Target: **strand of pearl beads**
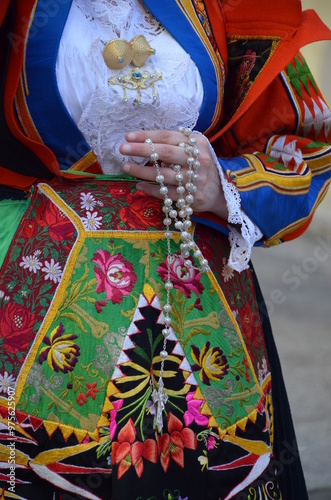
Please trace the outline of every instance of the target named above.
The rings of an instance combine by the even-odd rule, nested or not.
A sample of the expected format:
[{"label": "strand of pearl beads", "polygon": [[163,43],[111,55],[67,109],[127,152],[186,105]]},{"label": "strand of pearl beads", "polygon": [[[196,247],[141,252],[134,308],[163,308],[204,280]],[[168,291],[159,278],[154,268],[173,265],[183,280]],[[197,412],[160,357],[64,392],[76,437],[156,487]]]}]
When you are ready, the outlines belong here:
[{"label": "strand of pearl beads", "polygon": [[[192,250],[195,258],[199,260],[201,268],[201,272],[206,273],[209,269],[208,261],[204,259],[200,250],[196,247],[189,230],[192,224],[190,218],[193,212],[191,205],[194,203],[194,195],[197,190],[195,183],[199,180],[198,171],[200,166],[199,157],[200,152],[196,145],[196,139],[191,136],[192,130],[181,126],[178,130],[184,134],[188,139],[188,143],[181,141],[178,146],[183,147],[188,157],[187,160],[188,169],[186,173],[188,180],[184,187],[183,183],[184,177],[181,171],[181,165],[177,164],[172,165],[178,185],[176,190],[179,195],[176,204],[178,211],[173,207],[173,201],[168,195],[168,189],[164,182],[164,176],[162,175],[158,161],[159,157],[155,150],[152,140],[149,137],[145,142],[149,144],[151,149],[150,160],[153,164],[156,170],[156,182],[160,184],[160,193],[163,198],[163,210],[165,217],[163,221],[165,228],[164,234],[167,241],[167,279],[164,286],[167,294],[166,302],[163,308],[164,316],[164,326],[162,333],[164,339],[162,349],[160,352],[161,364],[158,385],[158,389],[153,388],[152,397],[153,401],[156,406],[156,425],[159,432],[161,432],[163,427],[163,413],[168,396],[164,388],[163,377],[165,360],[168,356],[167,347],[167,339],[170,334],[171,319],[170,315],[172,308],[170,301],[170,293],[173,287],[171,280],[171,265],[175,259],[172,254],[170,241],[172,238],[171,225],[173,220],[176,229],[180,231],[180,235],[182,242],[180,245],[182,259],[183,258],[185,267],[192,267],[192,261],[188,259]],[[188,194],[183,198],[187,189]]]}]

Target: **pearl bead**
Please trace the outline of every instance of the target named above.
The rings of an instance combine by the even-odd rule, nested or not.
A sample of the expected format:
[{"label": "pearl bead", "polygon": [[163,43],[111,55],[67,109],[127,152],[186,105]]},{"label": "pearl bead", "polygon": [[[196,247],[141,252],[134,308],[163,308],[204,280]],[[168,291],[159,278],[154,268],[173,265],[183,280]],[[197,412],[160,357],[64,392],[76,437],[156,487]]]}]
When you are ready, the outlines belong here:
[{"label": "pearl bead", "polygon": [[160,355],[161,359],[165,360],[168,356],[168,352],[166,350],[162,350],[160,353]]},{"label": "pearl bead", "polygon": [[193,157],[191,156],[190,155],[187,159],[187,163],[189,166],[193,166],[194,161],[195,161]]},{"label": "pearl bead", "polygon": [[164,176],[162,174],[158,174],[156,177],[156,182],[160,183],[160,184],[164,182]]},{"label": "pearl bead", "polygon": [[200,167],[200,162],[197,160],[195,160],[193,164],[193,168],[196,170],[198,170]]},{"label": "pearl bead", "polygon": [[167,197],[166,199],[165,197],[164,204],[166,207],[171,207],[173,202],[172,203],[172,199]]},{"label": "pearl bead", "polygon": [[167,315],[164,319],[164,322],[166,326],[169,326],[171,323],[171,318],[168,316]]},{"label": "pearl bead", "polygon": [[180,172],[181,170],[181,165],[177,164],[173,164],[175,165],[172,165],[172,169],[176,172]]},{"label": "pearl bead", "polygon": [[192,267],[192,262],[189,260],[185,260],[184,263],[185,267],[188,268]]},{"label": "pearl bead", "polygon": [[198,259],[202,257],[202,254],[200,250],[199,249],[194,252],[194,256]]},{"label": "pearl bead", "polygon": [[180,218],[184,218],[185,216],[185,210],[181,209],[183,210],[180,210],[178,214]]},{"label": "pearl bead", "polygon": [[168,328],[164,328],[163,330],[162,328],[162,334],[165,338],[169,336],[170,332]]},{"label": "pearl bead", "polygon": [[195,137],[190,137],[189,139],[189,143],[193,145],[197,144],[195,143],[197,142]]},{"label": "pearl bead", "polygon": [[164,234],[165,238],[169,240],[172,238],[172,232],[170,231],[165,231]]},{"label": "pearl bead", "polygon": [[175,228],[181,231],[183,227],[183,222],[179,221],[176,221],[175,224]]},{"label": "pearl bead", "polygon": [[166,186],[162,186],[160,189],[160,194],[162,195],[166,195],[168,192],[168,188]]},{"label": "pearl bead", "polygon": [[172,222],[170,217],[166,217],[163,221],[163,223],[165,226],[169,226],[171,223]]},{"label": "pearl bead", "polygon": [[182,231],[181,236],[181,238],[183,241],[187,241],[191,239],[191,237],[190,233],[186,231]]},{"label": "pearl bead", "polygon": [[181,173],[177,173],[175,177],[177,181],[178,182],[182,182],[183,180],[183,174]]},{"label": "pearl bead", "polygon": [[173,284],[169,281],[168,281],[165,283],[165,287],[167,291],[169,291],[173,288]]},{"label": "pearl bead", "polygon": [[193,209],[190,207],[186,207],[185,210],[185,216],[191,216],[193,212]]},{"label": "pearl bead", "polygon": [[185,201],[189,204],[192,204],[194,201],[194,197],[190,194],[188,195],[187,195],[185,199],[187,200]]},{"label": "pearl bead", "polygon": [[159,160],[159,155],[155,152],[150,155],[150,160],[153,162],[157,162],[158,158]]},{"label": "pearl bead", "polygon": [[181,195],[185,193],[185,187],[183,186],[179,186],[176,188],[176,192]]},{"label": "pearl bead", "polygon": [[172,306],[169,304],[165,304],[163,308],[163,309],[165,313],[169,313],[172,309]]},{"label": "pearl bead", "polygon": [[184,198],[179,198],[176,203],[176,204],[179,208],[183,208],[185,205],[186,204]]},{"label": "pearl bead", "polygon": [[177,211],[175,210],[170,210],[169,214],[169,218],[170,217],[173,219],[177,217]]}]

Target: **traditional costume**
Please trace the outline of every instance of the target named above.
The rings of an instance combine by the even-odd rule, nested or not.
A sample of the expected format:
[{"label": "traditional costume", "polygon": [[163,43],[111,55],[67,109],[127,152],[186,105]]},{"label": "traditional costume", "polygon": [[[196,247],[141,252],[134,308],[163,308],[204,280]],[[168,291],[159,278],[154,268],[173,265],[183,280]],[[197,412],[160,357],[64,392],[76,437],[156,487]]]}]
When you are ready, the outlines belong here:
[{"label": "traditional costume", "polygon": [[[302,14],[300,1],[258,2],[254,0],[195,1],[173,0],[90,2],[83,0],[4,0],[0,8],[1,84],[0,191],[1,240],[0,245],[0,344],[1,489],[3,498],[87,499],[306,499],[307,495],[281,371],[264,304],[249,257],[252,244],[270,246],[299,236],[307,227],[331,180],[331,113],[298,49],[311,41],[331,38],[330,32],[312,10]],[[170,257],[164,231],[162,202],[138,191],[136,179],[123,174],[118,146],[127,131],[137,128],[176,128],[181,121],[207,136],[215,150],[231,219],[225,222],[209,213],[194,213],[193,237],[196,247],[209,262],[209,272],[201,274],[194,256],[190,266],[178,255],[179,237],[174,229]],[[131,50],[136,22],[157,53],[139,68],[109,70],[101,57],[109,27],[111,41],[123,37],[123,27]],[[164,344],[165,304],[171,308],[171,329]],[[169,296],[162,284],[170,278],[173,287]],[[161,410],[161,428],[154,424]]]}]

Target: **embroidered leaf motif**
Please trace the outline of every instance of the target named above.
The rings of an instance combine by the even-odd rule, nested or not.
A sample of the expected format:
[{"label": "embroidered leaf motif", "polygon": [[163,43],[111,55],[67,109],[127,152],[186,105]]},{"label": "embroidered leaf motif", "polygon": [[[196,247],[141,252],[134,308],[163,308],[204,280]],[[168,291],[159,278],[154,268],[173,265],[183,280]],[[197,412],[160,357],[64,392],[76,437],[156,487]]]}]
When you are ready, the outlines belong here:
[{"label": "embroidered leaf motif", "polygon": [[84,326],[80,318],[76,314],[68,312],[64,312],[66,313],[62,313],[61,317],[65,317],[71,320],[76,323],[79,329],[84,333],[88,333],[88,331]]}]

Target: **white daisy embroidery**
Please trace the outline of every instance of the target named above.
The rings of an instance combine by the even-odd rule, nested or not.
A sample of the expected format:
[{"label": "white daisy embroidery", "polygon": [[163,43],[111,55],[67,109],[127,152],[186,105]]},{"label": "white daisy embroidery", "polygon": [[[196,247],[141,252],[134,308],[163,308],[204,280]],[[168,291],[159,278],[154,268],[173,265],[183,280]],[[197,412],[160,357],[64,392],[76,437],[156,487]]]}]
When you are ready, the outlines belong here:
[{"label": "white daisy embroidery", "polygon": [[224,280],[224,282],[226,282],[234,277],[234,272],[232,268],[226,263],[226,259],[224,257],[222,261],[223,263],[223,268],[221,273]]},{"label": "white daisy embroidery", "polygon": [[88,211],[93,210],[97,202],[94,197],[90,192],[88,193],[87,194],[82,192],[80,195],[81,201],[81,208],[83,209],[90,210]]},{"label": "white daisy embroidery", "polygon": [[0,393],[8,394],[8,388],[14,388],[15,386],[15,379],[12,374],[10,376],[6,370],[3,375],[1,373],[0,376]]},{"label": "white daisy embroidery", "polygon": [[55,263],[54,259],[52,258],[50,263],[46,260],[44,264],[46,266],[42,268],[42,271],[46,273],[45,279],[48,280],[48,279],[54,282],[55,283],[60,282],[63,273],[62,272],[61,267],[59,263]]},{"label": "white daisy embroidery", "polygon": [[34,255],[22,258],[22,262],[20,264],[21,267],[24,267],[24,269],[28,269],[30,272],[33,271],[35,273],[41,268],[42,264],[37,257],[35,252],[35,254]]},{"label": "white daisy embroidery", "polygon": [[87,217],[82,217],[82,219],[81,219],[85,229],[88,231],[91,231],[96,230],[100,228],[102,224],[102,216],[98,217],[98,213],[96,212],[92,213],[88,211],[87,212]]}]

